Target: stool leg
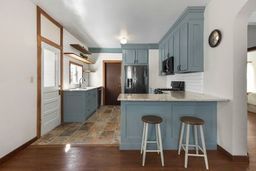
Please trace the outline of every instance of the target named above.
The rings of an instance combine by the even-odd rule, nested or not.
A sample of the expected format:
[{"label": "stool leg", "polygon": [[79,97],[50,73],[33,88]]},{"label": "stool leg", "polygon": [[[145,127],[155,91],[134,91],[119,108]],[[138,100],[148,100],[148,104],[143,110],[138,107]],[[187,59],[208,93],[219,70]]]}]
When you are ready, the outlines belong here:
[{"label": "stool leg", "polygon": [[185,124],[183,123],[181,123],[181,128],[179,140],[178,154],[179,156],[180,154],[182,143],[183,138],[184,128]]},{"label": "stool leg", "polygon": [[204,135],[202,125],[200,125],[201,140],[203,149],[204,157],[206,167],[207,171],[209,169],[207,155],[205,143]]},{"label": "stool leg", "polygon": [[187,168],[188,162],[188,152],[189,138],[190,130],[190,126],[191,125],[187,124],[186,136],[186,140],[185,155],[185,163],[184,167]]},{"label": "stool leg", "polygon": [[[158,130],[158,126],[156,124],[155,126],[156,140],[157,146],[157,150],[158,150],[160,150],[159,141]],[[159,151],[158,152],[159,155]]]},{"label": "stool leg", "polygon": [[144,138],[143,153],[143,157],[142,166],[146,165],[145,164],[146,152],[147,146],[148,132],[148,123],[146,123],[145,135]]},{"label": "stool leg", "polygon": [[198,138],[197,129],[197,125],[194,125],[194,135],[196,148],[196,154],[198,154]]},{"label": "stool leg", "polygon": [[146,124],[144,122],[143,125],[143,132],[142,136],[141,149],[141,153],[142,155],[144,143],[145,135]]},{"label": "stool leg", "polygon": [[158,130],[159,144],[161,156],[161,161],[163,167],[164,165],[164,158],[163,153],[162,140],[160,126],[160,124],[157,124]]}]

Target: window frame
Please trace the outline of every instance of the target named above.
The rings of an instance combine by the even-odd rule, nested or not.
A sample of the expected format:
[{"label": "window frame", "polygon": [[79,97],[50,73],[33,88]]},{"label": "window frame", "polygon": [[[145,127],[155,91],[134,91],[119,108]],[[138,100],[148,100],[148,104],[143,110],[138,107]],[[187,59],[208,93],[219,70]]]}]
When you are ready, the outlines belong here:
[{"label": "window frame", "polygon": [[[71,65],[75,65],[79,67],[82,67],[82,74],[83,74],[83,65],[72,61],[69,61],[69,84],[72,85],[76,85],[74,86],[79,85],[79,83],[77,84],[71,84]],[[82,75],[82,76],[83,76],[83,75]]]}]

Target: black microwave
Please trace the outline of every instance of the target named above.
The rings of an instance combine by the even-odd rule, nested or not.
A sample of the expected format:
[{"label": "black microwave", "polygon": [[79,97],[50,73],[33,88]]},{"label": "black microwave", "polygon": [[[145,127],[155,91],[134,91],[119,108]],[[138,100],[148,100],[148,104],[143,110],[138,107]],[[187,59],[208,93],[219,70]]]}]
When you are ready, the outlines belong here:
[{"label": "black microwave", "polygon": [[162,64],[162,72],[166,75],[173,75],[174,73],[174,57],[169,57],[163,61]]}]

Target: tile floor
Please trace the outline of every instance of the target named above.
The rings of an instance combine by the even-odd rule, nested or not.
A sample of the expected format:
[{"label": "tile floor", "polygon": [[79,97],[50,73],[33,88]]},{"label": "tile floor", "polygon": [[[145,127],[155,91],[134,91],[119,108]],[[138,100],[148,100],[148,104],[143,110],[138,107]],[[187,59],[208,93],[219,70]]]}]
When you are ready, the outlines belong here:
[{"label": "tile floor", "polygon": [[120,140],[120,106],[103,106],[95,112],[85,123],[66,123],[56,128],[47,134],[43,136],[38,140],[33,145],[44,145],[67,144],[104,144],[108,145],[110,144],[114,145],[118,145]]}]

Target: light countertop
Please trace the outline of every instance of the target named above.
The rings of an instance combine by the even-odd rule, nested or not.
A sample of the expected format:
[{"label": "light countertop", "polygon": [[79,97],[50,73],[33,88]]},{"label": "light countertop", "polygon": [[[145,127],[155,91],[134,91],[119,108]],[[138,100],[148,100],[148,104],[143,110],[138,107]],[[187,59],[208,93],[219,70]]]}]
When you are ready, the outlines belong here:
[{"label": "light countertop", "polygon": [[118,98],[118,101],[164,101],[197,101],[201,102],[206,101],[212,101],[210,102],[216,101],[221,102],[230,101],[227,99],[206,94],[190,92],[174,91],[167,94],[120,94]]},{"label": "light countertop", "polygon": [[89,90],[101,88],[101,86],[96,86],[98,87],[93,87],[79,88],[75,88],[65,89],[62,91],[89,91]]}]

